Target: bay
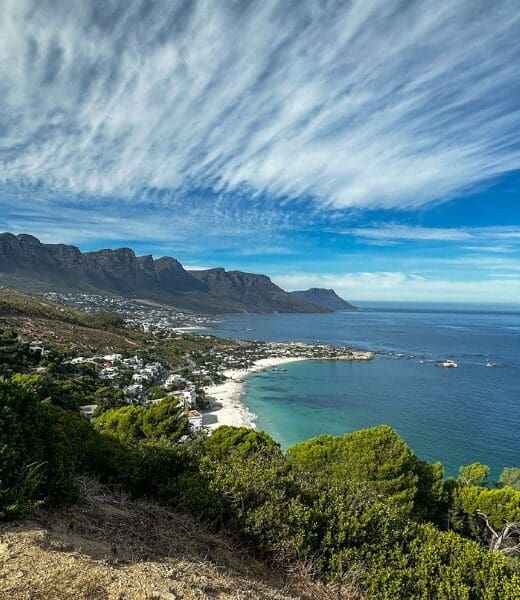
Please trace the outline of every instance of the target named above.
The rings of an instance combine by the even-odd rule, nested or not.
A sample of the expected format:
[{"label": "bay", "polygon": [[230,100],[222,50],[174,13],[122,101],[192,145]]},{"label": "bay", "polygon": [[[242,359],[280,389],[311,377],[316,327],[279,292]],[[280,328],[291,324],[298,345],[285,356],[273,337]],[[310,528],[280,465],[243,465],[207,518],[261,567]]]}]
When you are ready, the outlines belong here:
[{"label": "bay", "polygon": [[[520,466],[520,310],[514,306],[411,305],[371,303],[363,305],[361,311],[320,315],[231,315],[222,318],[207,332],[226,337],[272,341],[321,342],[377,351],[377,357],[371,362],[311,361],[288,364],[283,371],[264,371],[253,374],[246,380],[243,401],[257,416],[257,426],[270,434],[285,447],[323,433],[340,434],[383,423],[393,426],[420,457],[431,461],[441,460],[449,474],[455,475],[460,465],[480,461],[490,466],[492,478],[496,478],[504,466]],[[447,369],[437,366],[437,361],[451,359],[458,363],[457,369]]]}]

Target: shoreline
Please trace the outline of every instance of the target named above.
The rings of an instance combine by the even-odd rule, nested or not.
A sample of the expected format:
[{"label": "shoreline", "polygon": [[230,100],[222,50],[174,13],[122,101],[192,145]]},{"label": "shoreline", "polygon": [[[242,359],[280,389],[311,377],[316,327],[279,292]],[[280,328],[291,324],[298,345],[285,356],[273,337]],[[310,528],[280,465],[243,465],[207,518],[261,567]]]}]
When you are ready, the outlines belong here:
[{"label": "shoreline", "polygon": [[230,369],[223,372],[227,380],[220,384],[209,386],[205,389],[207,398],[211,403],[211,408],[200,411],[202,418],[202,425],[211,431],[223,425],[256,429],[256,414],[249,410],[242,400],[246,378],[253,373],[291,363],[312,360],[370,360],[373,356],[373,352],[354,352],[354,355],[327,358],[321,357],[294,356],[280,357],[270,357],[257,360],[253,365],[245,369]]},{"label": "shoreline", "polygon": [[228,425],[238,427],[256,428],[256,414],[249,410],[242,400],[246,377],[252,373],[294,362],[309,360],[305,357],[273,357],[256,360],[254,364],[246,369],[230,369],[223,372],[227,380],[220,384],[209,386],[206,390],[206,397],[212,404],[211,408],[201,411],[203,425],[211,431],[223,425]]}]

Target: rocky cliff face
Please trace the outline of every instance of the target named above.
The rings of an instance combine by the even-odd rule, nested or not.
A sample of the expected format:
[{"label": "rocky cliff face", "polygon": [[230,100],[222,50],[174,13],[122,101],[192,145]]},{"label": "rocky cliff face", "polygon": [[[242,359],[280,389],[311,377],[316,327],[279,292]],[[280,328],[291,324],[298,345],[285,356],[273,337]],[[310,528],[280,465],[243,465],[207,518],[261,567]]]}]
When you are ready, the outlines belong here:
[{"label": "rocky cliff face", "polygon": [[225,298],[227,304],[232,311],[244,311],[244,306],[255,306],[255,311],[246,309],[244,312],[328,312],[328,309],[311,304],[305,300],[294,297],[272,282],[270,278],[264,275],[248,273],[239,271],[226,271],[220,268],[200,271],[189,271],[193,276],[206,285],[212,295],[216,297]]},{"label": "rocky cliff face", "polygon": [[30,291],[54,291],[69,292],[80,291],[149,299],[189,310],[212,313],[241,312],[321,312],[329,309],[311,304],[286,292],[274,284],[267,276],[220,269],[188,272],[175,258],[165,257],[156,260],[150,255],[138,257],[131,248],[108,249],[83,253],[75,246],[60,244],[43,244],[35,237],[25,234],[16,235],[5,233],[0,235],[0,283]]},{"label": "rocky cliff face", "polygon": [[358,310],[355,306],[347,302],[339,296],[336,293],[333,289],[318,288],[311,288],[307,290],[290,292],[290,295],[296,298],[309,303],[323,307],[332,311],[347,311]]}]

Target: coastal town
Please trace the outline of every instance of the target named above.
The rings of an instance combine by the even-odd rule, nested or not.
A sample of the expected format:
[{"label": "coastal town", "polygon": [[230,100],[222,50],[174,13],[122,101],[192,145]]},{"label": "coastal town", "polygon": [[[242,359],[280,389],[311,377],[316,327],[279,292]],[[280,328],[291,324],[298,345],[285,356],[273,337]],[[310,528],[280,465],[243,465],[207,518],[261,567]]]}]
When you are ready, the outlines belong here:
[{"label": "coastal town", "polygon": [[[203,317],[192,316],[185,330],[178,324],[182,321],[173,308],[170,321],[165,315],[168,311],[145,305],[141,306],[131,300],[102,298],[88,295],[68,297],[68,303],[87,312],[108,308],[122,316],[126,329],[143,331],[150,337],[143,346],[134,350],[90,354],[73,350],[60,357],[40,339],[19,339],[29,353],[54,361],[54,368],[69,370],[75,377],[86,371],[100,382],[104,391],[97,401],[79,405],[79,413],[90,420],[113,406],[117,397],[115,406],[132,405],[149,406],[169,397],[177,400],[194,431],[203,428],[210,430],[223,425],[254,427],[254,417],[242,403],[243,386],[247,375],[256,371],[268,369],[281,371],[286,363],[307,360],[371,360],[373,354],[325,344],[281,343],[222,339],[196,333],[194,329],[204,323]],[[163,339],[179,348],[183,342],[192,342],[195,346],[171,361],[153,354],[154,343]]]},{"label": "coastal town", "polygon": [[[221,425],[254,427],[254,418],[240,401],[244,380],[249,373],[266,369],[280,370],[284,364],[296,361],[309,360],[371,360],[372,352],[363,352],[321,344],[241,342],[235,346],[223,349],[217,346],[206,353],[194,352],[185,357],[185,365],[173,371],[166,365],[159,362],[147,362],[138,355],[124,356],[119,353],[105,355],[79,356],[63,361],[73,366],[87,365],[94,369],[99,379],[123,394],[126,403],[148,406],[169,397],[177,399],[193,429],[207,428],[212,429]],[[80,407],[80,415],[91,419],[99,413],[99,405],[88,404]],[[41,341],[31,341],[30,346],[33,352],[49,353]]]},{"label": "coastal town", "polygon": [[173,307],[144,300],[131,299],[120,296],[105,296],[97,294],[48,292],[41,295],[50,300],[65,304],[88,313],[105,311],[121,315],[127,327],[134,327],[146,333],[150,333],[157,337],[168,337],[177,331],[195,329],[208,326],[214,321],[211,317],[177,309]]}]

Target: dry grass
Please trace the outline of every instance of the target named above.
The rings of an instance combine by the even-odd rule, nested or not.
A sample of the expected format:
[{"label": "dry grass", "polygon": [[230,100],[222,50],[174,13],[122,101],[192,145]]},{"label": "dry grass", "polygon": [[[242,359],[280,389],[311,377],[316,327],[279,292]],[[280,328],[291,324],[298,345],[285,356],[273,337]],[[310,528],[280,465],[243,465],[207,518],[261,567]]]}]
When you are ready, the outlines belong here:
[{"label": "dry grass", "polygon": [[65,349],[98,352],[120,350],[134,350],[140,340],[128,339],[127,331],[115,332],[102,330],[93,328],[84,323],[86,315],[82,312],[67,306],[48,300],[42,297],[6,288],[0,286],[0,328],[12,328],[26,339],[42,339],[46,342]]},{"label": "dry grass", "polygon": [[252,558],[234,539],[224,535],[218,535],[191,519],[154,505],[133,501],[121,494],[116,494],[87,478],[79,481],[82,488],[81,499],[76,505],[58,512],[42,511],[26,522],[0,525],[0,596],[1,600],[22,599],[32,600],[77,599],[101,600],[182,599],[307,599],[360,598],[351,588],[325,587],[313,583],[305,572],[278,573]]}]

